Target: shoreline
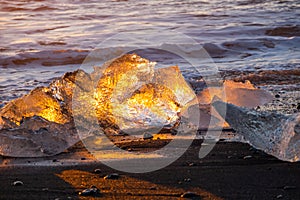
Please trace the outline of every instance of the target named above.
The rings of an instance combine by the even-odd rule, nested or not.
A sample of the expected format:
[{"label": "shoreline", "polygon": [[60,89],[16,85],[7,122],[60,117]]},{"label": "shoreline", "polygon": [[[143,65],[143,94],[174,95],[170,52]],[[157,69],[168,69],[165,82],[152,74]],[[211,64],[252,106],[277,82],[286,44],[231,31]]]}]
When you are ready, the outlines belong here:
[{"label": "shoreline", "polygon": [[[69,166],[9,166],[0,168],[0,199],[91,199],[95,198],[112,199],[183,199],[179,196],[189,191],[197,195],[193,199],[299,199],[300,195],[300,163],[290,163],[281,161],[260,151],[253,148],[247,144],[235,142],[218,142],[210,153],[203,159],[198,159],[198,154],[201,142],[200,140],[195,140],[188,150],[176,161],[167,167],[157,171],[141,174],[134,174],[119,172],[104,165],[99,162]],[[100,195],[88,197],[78,195],[81,190],[91,187],[92,185],[96,186],[100,191]],[[121,176],[116,180],[105,180],[104,176],[112,173],[117,173]],[[13,186],[12,183],[17,180],[23,182],[23,186]],[[88,155],[89,153],[82,148],[79,155]],[[101,173],[95,173],[94,169],[100,169]]]}]

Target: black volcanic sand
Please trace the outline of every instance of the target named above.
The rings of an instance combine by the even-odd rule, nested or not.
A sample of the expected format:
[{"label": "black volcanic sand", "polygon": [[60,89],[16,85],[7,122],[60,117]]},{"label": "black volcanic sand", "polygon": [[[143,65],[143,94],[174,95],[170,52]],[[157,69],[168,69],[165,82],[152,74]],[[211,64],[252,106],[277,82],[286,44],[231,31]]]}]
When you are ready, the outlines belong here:
[{"label": "black volcanic sand", "polygon": [[[195,193],[193,199],[300,199],[300,163],[290,163],[281,161],[258,150],[254,149],[247,144],[232,142],[218,142],[212,151],[203,159],[198,159],[198,154],[201,140],[195,140],[186,153],[174,163],[163,169],[149,173],[141,174],[131,174],[117,171],[106,166],[100,163],[92,162],[85,164],[70,166],[66,166],[62,163],[57,166],[17,166],[5,165],[5,161],[10,159],[4,158],[0,172],[0,199],[96,199],[183,199],[179,196],[188,191]],[[81,196],[77,193],[93,185],[100,189],[100,194],[94,197],[89,197]],[[91,155],[83,148],[77,148],[78,160],[90,159]],[[117,173],[121,176],[115,180],[104,179],[104,176],[111,173]],[[18,186],[12,185],[13,181],[22,181],[24,185]],[[70,153],[66,152],[53,158],[61,158],[66,157]],[[95,174],[94,169],[99,169],[102,171]],[[54,159],[53,162],[59,162]]]}]

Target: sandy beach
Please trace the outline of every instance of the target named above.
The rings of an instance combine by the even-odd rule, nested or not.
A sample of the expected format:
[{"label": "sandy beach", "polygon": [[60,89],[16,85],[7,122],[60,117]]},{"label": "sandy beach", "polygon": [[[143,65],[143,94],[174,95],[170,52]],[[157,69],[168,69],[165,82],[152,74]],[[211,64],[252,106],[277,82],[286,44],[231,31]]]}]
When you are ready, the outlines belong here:
[{"label": "sandy beach", "polygon": [[[192,145],[184,155],[171,165],[163,169],[149,173],[141,174],[132,174],[116,171],[98,162],[86,164],[70,165],[66,165],[56,158],[62,158],[68,156],[68,153],[51,158],[53,163],[58,161],[59,165],[53,166],[4,166],[0,168],[0,199],[119,199],[182,199],[182,195],[187,192],[192,192],[192,199],[300,199],[300,163],[290,163],[281,161],[258,150],[256,150],[247,144],[232,142],[218,142],[213,151],[203,159],[198,159],[198,153],[201,140],[195,140]],[[81,191],[92,186],[96,186],[100,191],[99,195],[84,196],[78,195]],[[77,148],[76,154],[80,155],[78,161],[86,159],[90,159],[91,155],[83,148]],[[112,173],[118,173],[120,177],[114,180],[104,179],[105,176]],[[24,185],[16,186],[12,185],[16,181],[21,181]],[[3,162],[9,158],[5,158]]]}]

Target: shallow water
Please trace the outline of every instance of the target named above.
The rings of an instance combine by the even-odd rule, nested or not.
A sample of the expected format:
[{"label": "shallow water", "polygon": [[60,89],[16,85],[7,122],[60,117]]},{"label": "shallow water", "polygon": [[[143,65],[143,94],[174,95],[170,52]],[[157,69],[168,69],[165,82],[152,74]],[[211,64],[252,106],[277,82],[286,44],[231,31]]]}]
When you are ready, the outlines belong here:
[{"label": "shallow water", "polygon": [[[0,81],[0,105],[27,92],[34,87],[49,83],[53,78],[61,75],[67,71],[72,71],[79,67],[86,55],[105,39],[118,33],[130,32],[147,34],[148,31],[158,28],[164,30],[176,31],[185,34],[195,40],[206,49],[220,70],[246,70],[250,71],[272,69],[278,70],[299,68],[300,29],[299,14],[300,2],[293,0],[276,0],[272,1],[258,0],[222,1],[217,0],[203,1],[192,0],[180,2],[171,0],[142,2],[137,0],[120,1],[52,0],[0,0],[0,7],[0,67],[1,74]],[[170,57],[165,57],[157,51],[153,61],[166,62],[174,65],[179,64],[177,59]],[[113,54],[118,47],[110,48],[110,54]],[[133,45],[138,46],[140,40],[132,41]],[[179,63],[183,72],[187,66]],[[185,76],[189,76],[190,72],[186,69]],[[179,42],[174,39],[175,44]],[[105,53],[101,55],[105,58]]]}]

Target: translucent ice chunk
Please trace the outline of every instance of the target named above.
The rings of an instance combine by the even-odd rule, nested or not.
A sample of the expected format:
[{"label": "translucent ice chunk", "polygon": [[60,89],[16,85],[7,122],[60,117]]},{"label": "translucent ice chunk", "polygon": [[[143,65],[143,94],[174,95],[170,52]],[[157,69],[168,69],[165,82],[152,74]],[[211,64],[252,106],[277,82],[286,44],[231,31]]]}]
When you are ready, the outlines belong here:
[{"label": "translucent ice chunk", "polygon": [[[112,95],[111,105],[113,114],[117,123],[121,129],[129,129],[133,132],[133,129],[152,129],[155,127],[160,129],[165,125],[174,125],[179,118],[178,114],[184,106],[185,106],[196,97],[194,92],[184,80],[178,67],[169,67],[167,68],[147,70],[152,74],[146,74],[149,78],[145,80],[145,74],[133,71],[130,73],[135,75],[133,81],[121,78],[117,84],[114,92]],[[128,83],[130,88],[128,90],[123,89]],[[144,78],[144,84],[140,86],[141,81],[134,81],[137,80],[142,80]],[[130,89],[132,88],[136,89],[133,91]],[[151,73],[155,71],[154,75]],[[154,65],[150,66],[154,68]]]},{"label": "translucent ice chunk", "polygon": [[[33,90],[28,94],[21,97],[10,102],[0,110],[0,128],[6,127],[10,123],[15,123],[16,125],[20,125],[23,118],[31,117],[35,116],[39,116],[49,121],[58,123],[63,124],[71,121],[72,117],[71,105],[72,99],[72,95],[73,89],[77,86],[84,89],[90,84],[85,84],[89,78],[88,74],[87,74],[81,70],[76,71],[67,73],[63,76],[55,80],[47,87],[39,87]],[[76,76],[76,82],[74,81]]]},{"label": "translucent ice chunk", "polygon": [[213,104],[214,107],[227,122],[239,133],[243,135],[248,142],[256,148],[260,149],[282,160],[293,162],[299,161],[300,157],[300,133],[299,129],[300,125],[300,117],[299,113],[294,115],[286,115],[270,112],[258,112],[254,110],[240,107],[227,103],[220,101],[215,101]]},{"label": "translucent ice chunk", "polygon": [[225,80],[222,86],[223,87],[212,87],[205,89],[197,95],[198,99],[201,104],[210,104],[214,96],[217,96],[225,102],[226,102],[239,106],[251,108],[270,102],[273,98],[272,94],[264,90],[253,87],[255,86],[248,81],[244,82],[246,83],[239,82],[235,82],[230,80]]},{"label": "translucent ice chunk", "polygon": [[[120,128],[125,130],[160,129],[165,125],[173,125],[178,121],[181,109],[186,108],[191,100],[196,99],[193,91],[186,83],[177,66],[158,70],[154,70],[154,63],[142,58],[135,54],[122,56],[112,61],[105,63],[103,67],[95,67],[94,73],[88,74],[81,70],[67,73],[62,77],[55,80],[47,87],[40,87],[33,90],[27,95],[10,102],[0,110],[0,154],[8,156],[21,157],[37,157],[58,154],[79,140],[75,134],[73,121],[76,114],[76,128],[84,131],[87,135],[81,135],[81,139],[87,137],[91,134],[98,134],[109,128],[117,133]],[[92,129],[86,129],[88,123]]]},{"label": "translucent ice chunk", "polygon": [[12,129],[0,129],[0,154],[2,155],[14,157],[38,157],[49,156],[57,154],[63,151],[74,144],[80,140],[76,132],[71,123],[67,123],[63,125],[53,122],[48,121],[38,116],[34,116],[29,118],[24,118],[21,124],[18,128]]},{"label": "translucent ice chunk", "polygon": [[113,112],[116,122],[121,129],[130,129],[132,132],[134,128],[138,130],[147,129],[157,127],[159,130],[162,126],[170,124],[174,124],[178,118],[177,114],[180,110],[175,96],[171,90],[165,86],[151,83],[151,84],[144,85],[133,93],[131,97],[127,99],[123,102],[117,102],[113,104]]},{"label": "translucent ice chunk", "polygon": [[[130,97],[131,93],[152,79],[155,64],[135,54],[128,54],[120,57],[104,64],[101,68],[96,69],[92,76],[94,81],[97,82],[95,94],[96,104],[96,113],[99,121],[106,122],[109,124],[113,124],[116,122],[116,118],[113,115],[112,108],[112,104],[114,101],[121,102]],[[114,97],[114,100],[110,100]]]},{"label": "translucent ice chunk", "polygon": [[[266,91],[261,89],[255,88],[253,84],[250,83],[250,81],[246,81],[245,83],[232,81],[230,80],[225,80],[221,86],[209,87],[200,92],[197,96],[199,102],[202,107],[209,107],[212,102],[213,97],[216,96],[220,99],[225,102],[231,103],[235,105],[244,107],[253,108],[257,106],[265,104],[271,101],[273,97],[270,93]],[[228,128],[229,124],[225,122],[224,124],[221,119],[220,123],[211,123],[216,127],[221,127]],[[222,117],[212,108],[210,114],[214,117],[220,120]]]},{"label": "translucent ice chunk", "polygon": [[[163,68],[155,70],[155,74],[152,81],[158,84],[163,85],[171,90],[174,94],[175,95],[178,102],[181,106],[187,105],[190,102],[196,98],[195,93],[187,83],[182,75],[178,66],[173,66],[171,67]],[[196,100],[195,103],[199,103]]]},{"label": "translucent ice chunk", "polygon": [[62,77],[55,80],[47,87],[39,87],[33,90],[28,94],[10,102],[0,110],[0,155],[19,157],[38,157],[58,154],[80,140],[75,130],[72,120],[71,102],[72,96],[72,92],[75,87],[79,87],[87,91],[86,84],[89,77],[87,74],[80,70],[73,72],[67,73]]},{"label": "translucent ice chunk", "polygon": [[[35,115],[40,116],[50,121],[60,123],[64,123],[68,121],[69,116],[65,115],[61,110],[59,101],[53,97],[49,89],[45,87],[40,87],[33,90],[27,95],[21,98],[19,98],[8,103],[5,107],[1,109],[0,115],[19,125],[24,117],[31,117]],[[5,123],[2,120],[1,124]]]}]

